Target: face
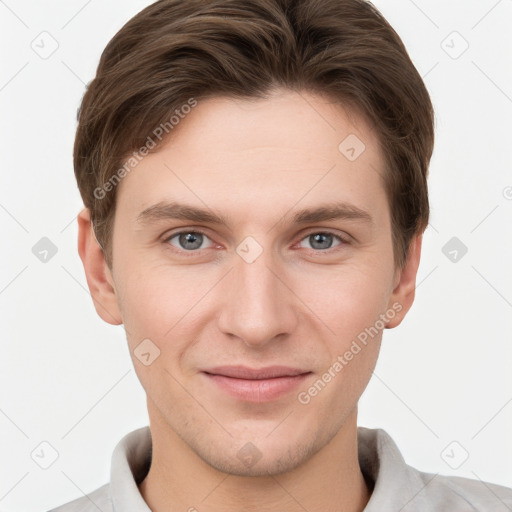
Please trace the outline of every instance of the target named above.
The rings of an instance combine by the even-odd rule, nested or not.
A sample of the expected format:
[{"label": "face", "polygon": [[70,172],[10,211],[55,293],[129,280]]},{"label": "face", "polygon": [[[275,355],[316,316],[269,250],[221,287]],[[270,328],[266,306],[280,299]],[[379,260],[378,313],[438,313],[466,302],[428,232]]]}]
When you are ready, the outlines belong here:
[{"label": "face", "polygon": [[[404,275],[394,269],[389,206],[383,185],[384,161],[375,133],[362,117],[317,95],[279,91],[266,100],[210,99],[199,103],[175,128],[171,139],[157,151],[146,156],[119,184],[113,235],[113,267],[106,279],[112,286],[112,297],[101,298],[125,325],[134,367],[147,394],[150,422],[178,435],[199,457],[218,470],[241,475],[277,474],[297,467],[327,445],[356,411],[357,403],[375,367],[383,328],[397,325],[411,304],[411,288],[403,285]],[[112,316],[103,314],[105,320],[113,323]]]}]

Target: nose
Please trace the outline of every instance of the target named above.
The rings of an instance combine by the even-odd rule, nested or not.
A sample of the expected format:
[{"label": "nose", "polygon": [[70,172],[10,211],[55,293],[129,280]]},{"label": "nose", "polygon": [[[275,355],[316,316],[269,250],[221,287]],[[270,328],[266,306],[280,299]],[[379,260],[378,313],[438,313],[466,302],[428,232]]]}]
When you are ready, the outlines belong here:
[{"label": "nose", "polygon": [[293,332],[296,327],[298,300],[293,293],[293,287],[286,277],[284,266],[269,249],[265,249],[254,261],[249,262],[235,253],[234,258],[234,267],[223,283],[220,294],[223,298],[219,301],[220,313],[218,319],[218,326],[222,333],[233,338],[237,338],[252,348],[263,348],[269,343],[285,337]]}]

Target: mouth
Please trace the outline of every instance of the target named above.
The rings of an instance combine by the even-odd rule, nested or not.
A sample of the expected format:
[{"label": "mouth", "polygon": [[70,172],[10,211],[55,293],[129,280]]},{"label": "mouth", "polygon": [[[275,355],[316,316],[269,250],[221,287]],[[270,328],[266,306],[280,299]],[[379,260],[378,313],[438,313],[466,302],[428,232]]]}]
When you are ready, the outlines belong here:
[{"label": "mouth", "polygon": [[260,403],[275,400],[289,393],[298,387],[312,372],[301,369],[282,366],[276,366],[254,369],[243,366],[223,366],[209,369],[202,372],[219,390],[243,401],[256,403]]}]

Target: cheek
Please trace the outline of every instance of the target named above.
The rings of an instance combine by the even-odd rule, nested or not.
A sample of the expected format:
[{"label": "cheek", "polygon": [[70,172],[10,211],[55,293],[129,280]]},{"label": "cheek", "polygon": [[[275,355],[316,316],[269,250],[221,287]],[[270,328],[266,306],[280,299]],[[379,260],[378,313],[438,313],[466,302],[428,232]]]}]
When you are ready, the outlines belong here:
[{"label": "cheek", "polygon": [[[118,300],[126,329],[133,341],[137,338],[144,337],[162,339],[178,320],[185,315],[196,295],[193,287],[178,279],[173,279],[163,271],[131,272],[127,270],[121,277],[121,285],[118,291]],[[145,268],[139,265],[138,269]]]},{"label": "cheek", "polygon": [[[211,318],[211,304],[215,304],[215,285],[220,277],[211,270],[207,273],[195,269],[158,264],[151,266],[136,262],[125,268],[125,274],[120,276],[122,285],[119,291],[119,299],[121,311],[127,334],[128,342],[132,353],[145,338],[149,339],[160,349],[160,357],[153,363],[156,368],[163,365],[170,368],[174,367],[187,351],[201,336],[201,331]],[[129,267],[138,271],[129,272]]]},{"label": "cheek", "polygon": [[175,373],[174,369],[189,345],[188,339],[195,339],[190,332],[193,301],[197,302],[197,298],[190,288],[179,281],[167,279],[161,272],[147,272],[136,276],[132,273],[124,280],[119,299],[122,305],[122,313],[129,349],[138,378],[149,396],[156,397],[162,388],[179,396],[180,388],[172,378]]},{"label": "cheek", "polygon": [[391,286],[390,259],[368,258],[364,263],[348,265],[331,274],[329,279],[320,280],[321,287],[310,287],[311,291],[315,290],[315,307],[322,322],[328,326],[332,332],[325,338],[326,347],[330,359],[321,375],[317,386],[320,390],[327,381],[326,392],[322,391],[323,398],[317,401],[317,405],[328,411],[338,411],[338,417],[343,417],[355,404],[369,382],[378,357],[384,324],[381,316],[386,313]]},{"label": "cheek", "polygon": [[369,262],[365,265],[349,264],[343,266],[327,268],[308,274],[306,279],[303,275],[295,277],[295,282],[293,288],[310,311],[323,323],[330,335],[336,339],[342,349],[345,344],[366,328],[373,326],[380,314],[384,312],[388,302],[390,290],[390,277],[386,267],[380,262]]},{"label": "cheek", "polygon": [[[379,354],[383,327],[381,316],[386,310],[387,304],[386,281],[379,281],[380,273],[346,268],[331,279],[316,281],[323,286],[311,287],[312,296],[311,307],[318,318],[315,331],[319,337],[325,354],[324,365],[317,378],[310,388],[301,390],[304,392],[302,404],[311,404],[313,408],[304,410],[316,415],[320,421],[329,424],[334,421],[338,427],[354,407],[369,382]],[[318,329],[322,329],[323,335],[318,333]]]}]

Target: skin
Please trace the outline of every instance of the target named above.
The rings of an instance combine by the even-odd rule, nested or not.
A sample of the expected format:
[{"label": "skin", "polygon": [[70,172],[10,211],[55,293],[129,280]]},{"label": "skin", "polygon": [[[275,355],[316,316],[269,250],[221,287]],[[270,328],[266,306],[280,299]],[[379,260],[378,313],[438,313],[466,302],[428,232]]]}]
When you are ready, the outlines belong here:
[{"label": "skin", "polygon": [[[146,391],[154,455],[149,473],[138,489],[153,511],[189,510],[212,511],[362,511],[372,493],[361,472],[357,456],[357,403],[371,376],[380,350],[382,328],[307,405],[299,402],[297,395],[312,386],[350,347],[359,334],[385,315],[385,328],[397,327],[412,304],[421,249],[421,236],[414,237],[404,269],[394,267],[389,204],[383,187],[384,161],[374,128],[355,112],[315,94],[278,90],[264,100],[209,99],[200,103],[180,122],[164,145],[144,158],[119,184],[113,234],[113,264],[110,270],[93,233],[87,208],[79,214],[79,251],[97,312],[108,324],[124,324],[135,370]],[[207,367],[238,364],[256,368],[282,364],[311,372],[298,388],[274,400],[255,404],[227,395],[201,372]],[[227,217],[228,226],[166,218],[144,224],[137,222],[138,213],[161,201],[180,201]],[[342,201],[369,213],[372,222],[345,218],[298,225],[292,223],[296,211]],[[366,144],[361,156],[351,162],[337,147],[351,133]],[[146,337],[160,350],[160,355],[147,367],[133,353]],[[263,252],[250,264],[235,251],[248,235],[257,241]],[[262,458],[250,467],[236,455],[250,441]],[[176,233],[201,229],[207,235],[190,250]],[[318,243],[312,235],[327,232],[334,235]],[[395,305],[395,315],[386,314]]]}]

